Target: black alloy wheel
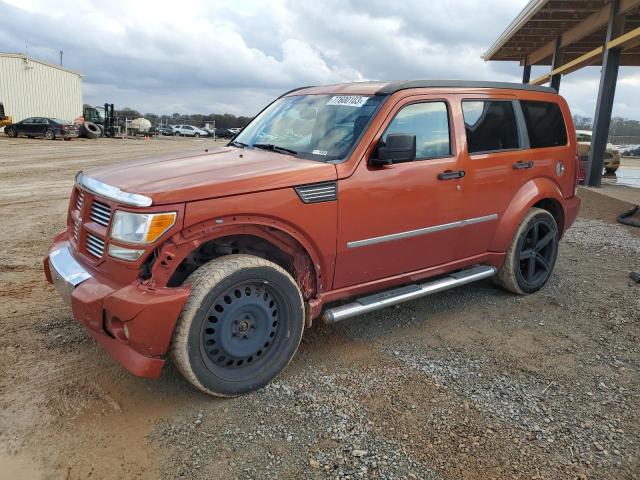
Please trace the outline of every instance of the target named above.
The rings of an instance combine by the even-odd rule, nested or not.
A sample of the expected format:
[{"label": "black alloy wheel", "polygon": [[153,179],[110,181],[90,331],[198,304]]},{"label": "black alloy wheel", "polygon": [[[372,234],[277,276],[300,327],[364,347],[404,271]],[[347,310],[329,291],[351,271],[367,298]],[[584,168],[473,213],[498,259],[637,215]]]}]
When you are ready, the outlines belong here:
[{"label": "black alloy wheel", "polygon": [[527,225],[525,232],[518,241],[518,252],[517,256],[518,262],[518,282],[523,290],[528,292],[537,290],[547,282],[552,273],[557,255],[558,241],[558,232],[555,222],[549,222],[549,216],[541,215],[533,217]]}]

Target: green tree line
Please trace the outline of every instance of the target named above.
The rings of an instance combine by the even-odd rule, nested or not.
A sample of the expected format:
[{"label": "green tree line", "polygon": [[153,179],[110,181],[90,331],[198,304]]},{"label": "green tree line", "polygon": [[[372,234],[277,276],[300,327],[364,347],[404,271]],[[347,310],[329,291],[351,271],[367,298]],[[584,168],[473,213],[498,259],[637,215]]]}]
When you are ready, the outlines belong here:
[{"label": "green tree line", "polygon": [[228,113],[222,114],[217,114],[213,113],[207,114],[186,114],[174,113],[170,115],[160,115],[153,113],[141,113],[134,109],[126,107],[115,111],[117,117],[136,118],[143,117],[150,121],[152,125],[167,124],[187,124],[199,127],[203,127],[207,123],[211,124],[215,123],[216,128],[226,128],[245,127],[253,117],[241,116],[237,116]]},{"label": "green tree line", "polygon": [[[612,117],[608,135],[618,137],[640,137],[640,121],[628,119],[620,117]],[[578,115],[574,115],[573,117],[575,128],[585,130],[592,130],[593,126],[593,118]]]}]

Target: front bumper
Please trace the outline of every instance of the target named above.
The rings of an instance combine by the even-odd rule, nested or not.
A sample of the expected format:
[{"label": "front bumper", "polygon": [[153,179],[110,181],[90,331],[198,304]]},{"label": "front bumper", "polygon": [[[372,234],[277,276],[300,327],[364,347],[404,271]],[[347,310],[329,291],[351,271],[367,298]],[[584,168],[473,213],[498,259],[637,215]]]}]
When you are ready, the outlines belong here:
[{"label": "front bumper", "polygon": [[44,260],[44,269],[47,280],[54,285],[61,296],[71,307],[74,317],[108,353],[134,375],[156,379],[160,374],[177,319],[190,292],[187,287],[169,288],[154,288],[137,281],[126,285],[117,285],[102,276],[99,272],[90,270],[75,259],[67,241],[58,241],[53,244]]}]

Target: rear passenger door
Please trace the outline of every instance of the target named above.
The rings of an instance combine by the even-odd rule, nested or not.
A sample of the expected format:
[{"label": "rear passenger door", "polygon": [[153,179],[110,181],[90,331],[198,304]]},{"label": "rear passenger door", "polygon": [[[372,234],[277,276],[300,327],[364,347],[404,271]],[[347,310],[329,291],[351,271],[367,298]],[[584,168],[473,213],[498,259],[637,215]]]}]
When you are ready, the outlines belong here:
[{"label": "rear passenger door", "polygon": [[483,95],[460,95],[456,107],[459,113],[456,126],[462,148],[461,161],[465,174],[461,192],[465,215],[472,223],[468,228],[468,235],[464,247],[464,256],[468,257],[484,253],[488,251],[500,219],[513,197],[518,186],[515,177],[527,168],[528,154],[528,141],[522,123],[522,115],[519,104],[514,98],[507,95]]}]

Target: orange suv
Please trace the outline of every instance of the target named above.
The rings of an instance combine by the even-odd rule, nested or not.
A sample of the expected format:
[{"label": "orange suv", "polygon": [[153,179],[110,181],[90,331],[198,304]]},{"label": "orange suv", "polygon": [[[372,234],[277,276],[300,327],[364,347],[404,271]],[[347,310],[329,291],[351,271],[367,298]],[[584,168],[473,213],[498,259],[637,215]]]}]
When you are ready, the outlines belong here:
[{"label": "orange suv", "polygon": [[74,316],[114,358],[135,375],[157,378],[168,355],[192,384],[211,395],[232,396],[263,387],[287,366],[297,350],[303,332],[318,316],[330,323],[489,277],[511,292],[527,295],[546,285],[555,265],[560,237],[575,220],[580,202],[576,194],[578,163],[575,131],[566,101],[550,88],[517,84],[447,81],[403,81],[390,83],[370,82],[300,88],[285,94],[266,107],[224,148],[128,162],[78,173],[69,206],[66,230],[56,236],[44,261],[46,277],[70,303]]}]

